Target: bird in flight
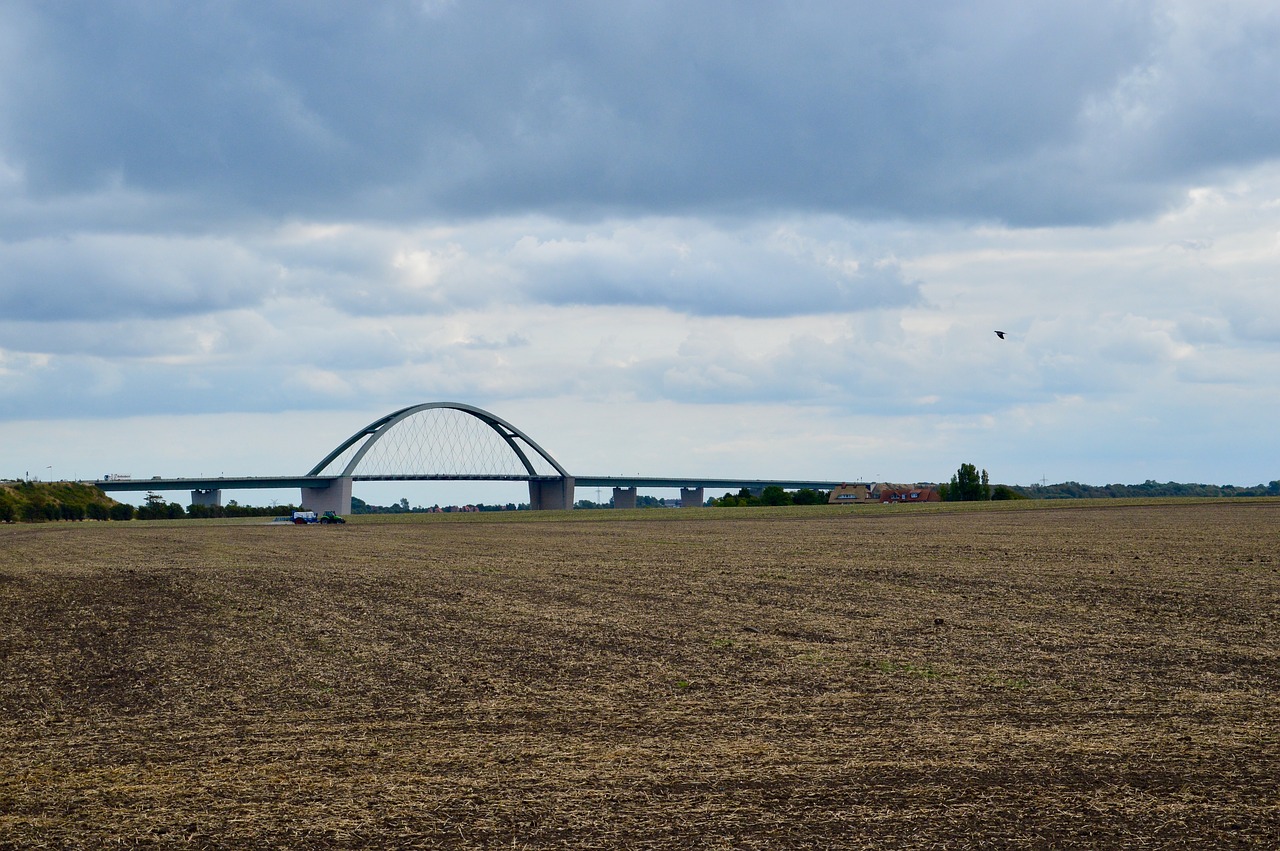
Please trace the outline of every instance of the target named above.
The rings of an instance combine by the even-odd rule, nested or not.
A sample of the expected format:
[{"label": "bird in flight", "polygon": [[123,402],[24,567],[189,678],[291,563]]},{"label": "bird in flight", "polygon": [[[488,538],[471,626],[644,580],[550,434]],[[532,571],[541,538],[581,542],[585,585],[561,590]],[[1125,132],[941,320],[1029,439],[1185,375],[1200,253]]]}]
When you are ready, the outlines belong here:
[{"label": "bird in flight", "polygon": [[1003,341],[1006,337],[1005,331],[997,330],[993,332]]}]

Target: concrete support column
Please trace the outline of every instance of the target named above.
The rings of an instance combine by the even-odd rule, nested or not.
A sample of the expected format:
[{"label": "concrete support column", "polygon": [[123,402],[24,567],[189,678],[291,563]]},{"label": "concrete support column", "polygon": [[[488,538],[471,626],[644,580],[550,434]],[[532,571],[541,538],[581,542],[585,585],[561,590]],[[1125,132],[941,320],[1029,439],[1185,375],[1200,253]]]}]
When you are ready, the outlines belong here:
[{"label": "concrete support column", "polygon": [[202,489],[191,490],[191,505],[210,506],[221,506],[221,491],[217,489],[202,490]]},{"label": "concrete support column", "polygon": [[349,476],[331,480],[328,485],[321,487],[306,487],[301,489],[301,503],[300,507],[314,511],[319,514],[329,510],[339,515],[347,515],[351,513],[352,499],[352,480]]},{"label": "concrete support column", "polygon": [[682,488],[680,489],[681,507],[686,508],[702,507],[705,501],[704,492],[704,488],[700,487],[692,488]]},{"label": "concrete support column", "polygon": [[613,490],[613,500],[614,508],[623,509],[634,509],[637,505],[637,487],[624,488],[616,486]]},{"label": "concrete support column", "polygon": [[564,477],[555,479],[529,480],[530,506],[531,510],[572,510],[575,500],[575,480],[571,477]]}]

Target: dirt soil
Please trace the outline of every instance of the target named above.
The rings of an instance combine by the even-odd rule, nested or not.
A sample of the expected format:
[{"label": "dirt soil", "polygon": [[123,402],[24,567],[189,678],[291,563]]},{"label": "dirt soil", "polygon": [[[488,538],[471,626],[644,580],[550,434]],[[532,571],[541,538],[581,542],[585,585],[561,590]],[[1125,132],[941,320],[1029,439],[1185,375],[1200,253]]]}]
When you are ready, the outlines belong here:
[{"label": "dirt soil", "polygon": [[1280,501],[1223,502],[950,513],[900,509],[575,512],[555,522],[508,518],[391,522],[367,517],[337,528],[198,522],[56,524],[0,527],[0,848],[425,848],[1278,847],[1280,835]]}]

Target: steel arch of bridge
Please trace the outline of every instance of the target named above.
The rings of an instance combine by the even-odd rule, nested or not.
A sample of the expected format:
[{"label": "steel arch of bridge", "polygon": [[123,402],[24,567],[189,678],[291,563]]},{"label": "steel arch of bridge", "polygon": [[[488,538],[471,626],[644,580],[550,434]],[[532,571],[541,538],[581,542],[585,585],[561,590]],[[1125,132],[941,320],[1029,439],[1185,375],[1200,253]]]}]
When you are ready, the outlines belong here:
[{"label": "steel arch of bridge", "polygon": [[[306,476],[332,476],[357,479],[421,478],[420,471],[403,471],[401,475],[389,474],[362,476],[359,471],[360,465],[379,442],[417,415],[434,410],[451,410],[470,416],[492,430],[511,452],[524,470],[524,474],[505,475],[480,473],[473,474],[440,472],[441,478],[508,479],[540,479],[552,475],[567,479],[571,476],[561,464],[522,431],[496,415],[475,406],[457,402],[432,402],[410,406],[391,413],[371,423],[340,444],[314,467]],[[339,471],[324,472],[326,468],[362,441],[364,441]],[[542,460],[555,470],[554,474],[539,473],[530,455],[530,449],[535,457]]]}]

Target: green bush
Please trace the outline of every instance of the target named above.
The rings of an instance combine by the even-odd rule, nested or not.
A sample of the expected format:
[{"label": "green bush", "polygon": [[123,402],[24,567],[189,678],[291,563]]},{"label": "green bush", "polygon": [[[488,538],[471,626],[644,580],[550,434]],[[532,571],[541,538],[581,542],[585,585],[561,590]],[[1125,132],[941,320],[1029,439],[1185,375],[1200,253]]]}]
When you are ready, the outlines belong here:
[{"label": "green bush", "polygon": [[827,504],[829,495],[828,493],[818,490],[805,488],[797,491],[792,494],[792,502],[796,505],[810,505]]}]

